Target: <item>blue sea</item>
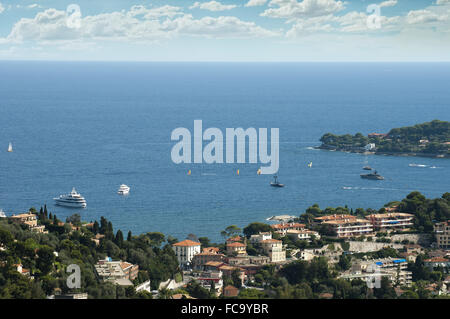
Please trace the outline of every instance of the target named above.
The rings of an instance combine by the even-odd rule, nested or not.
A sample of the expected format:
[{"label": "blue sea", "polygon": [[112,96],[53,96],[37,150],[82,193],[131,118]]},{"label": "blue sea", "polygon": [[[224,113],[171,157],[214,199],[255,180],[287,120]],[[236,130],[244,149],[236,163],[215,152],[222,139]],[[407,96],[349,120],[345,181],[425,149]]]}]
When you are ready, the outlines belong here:
[{"label": "blue sea", "polygon": [[[446,159],[380,156],[372,156],[315,150],[323,133],[356,133],[387,132],[392,128],[412,125],[435,119],[450,121],[450,64],[390,63],[122,63],[74,62],[0,62],[0,207],[9,215],[47,204],[49,210],[62,220],[74,213],[79,213],[85,221],[99,220],[101,215],[112,221],[116,229],[138,233],[157,231],[183,239],[190,233],[220,241],[220,230],[233,224],[243,227],[254,221],[264,222],[269,216],[285,214],[298,216],[315,203],[324,208],[348,205],[353,208],[379,208],[389,201],[400,200],[412,191],[418,190],[429,197],[439,197],[450,190],[450,161]],[[192,130],[195,119],[203,120],[203,128],[216,127],[225,132],[225,128],[280,128],[280,161],[279,180],[286,188],[270,188],[271,176],[255,174],[260,164],[174,164],[171,159],[171,131],[179,126]],[[52,198],[71,191],[73,186],[87,199],[87,209],[69,209],[55,206]],[[359,175],[366,164],[375,168],[387,179],[383,181],[362,180]],[[119,196],[116,192],[122,182],[132,187],[129,196]],[[6,152],[9,141],[13,143],[14,153]]]}]

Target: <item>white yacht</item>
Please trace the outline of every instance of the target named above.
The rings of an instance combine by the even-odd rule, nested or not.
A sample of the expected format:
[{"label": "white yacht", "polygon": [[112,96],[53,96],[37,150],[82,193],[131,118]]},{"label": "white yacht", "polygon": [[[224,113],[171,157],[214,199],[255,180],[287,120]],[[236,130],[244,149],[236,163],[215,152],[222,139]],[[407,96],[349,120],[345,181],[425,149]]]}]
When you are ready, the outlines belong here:
[{"label": "white yacht", "polygon": [[129,193],[130,189],[130,187],[124,184],[123,184],[121,185],[120,186],[118,192],[119,195],[127,195]]},{"label": "white yacht", "polygon": [[60,195],[58,198],[54,198],[56,205],[69,207],[80,208],[85,208],[87,205],[85,198],[80,194],[73,188],[70,194]]}]

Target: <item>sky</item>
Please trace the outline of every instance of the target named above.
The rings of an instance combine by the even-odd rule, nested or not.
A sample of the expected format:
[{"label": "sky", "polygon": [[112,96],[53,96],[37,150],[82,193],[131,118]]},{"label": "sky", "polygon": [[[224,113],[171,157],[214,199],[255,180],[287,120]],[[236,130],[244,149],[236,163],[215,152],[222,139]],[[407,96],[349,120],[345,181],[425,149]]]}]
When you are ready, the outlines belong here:
[{"label": "sky", "polygon": [[0,60],[137,61],[249,61],[253,62],[330,61],[450,61],[450,0],[214,0],[210,1],[180,0],[21,0],[0,0]]}]

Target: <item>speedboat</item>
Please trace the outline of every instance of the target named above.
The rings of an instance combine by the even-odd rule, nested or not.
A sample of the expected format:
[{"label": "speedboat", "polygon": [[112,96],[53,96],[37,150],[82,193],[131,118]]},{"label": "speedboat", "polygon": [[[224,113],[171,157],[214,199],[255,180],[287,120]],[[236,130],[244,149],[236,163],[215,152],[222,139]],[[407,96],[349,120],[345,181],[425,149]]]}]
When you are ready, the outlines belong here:
[{"label": "speedboat", "polygon": [[378,174],[377,171],[374,171],[374,173],[364,174],[360,174],[361,178],[365,179],[376,180],[384,180],[384,177]]},{"label": "speedboat", "polygon": [[364,165],[363,170],[369,170],[369,171],[373,169],[369,166],[365,166]]},{"label": "speedboat", "polygon": [[56,203],[56,205],[75,208],[85,208],[87,205],[85,198],[80,194],[73,188],[71,192],[72,193],[61,195],[54,199]]},{"label": "speedboat", "polygon": [[120,186],[118,192],[119,195],[127,195],[129,193],[130,189],[130,187],[124,184],[123,184],[121,185]]},{"label": "speedboat", "polygon": [[279,183],[277,179],[277,178],[276,174],[274,177],[274,181],[270,182],[270,185],[274,187],[284,187],[284,184]]}]

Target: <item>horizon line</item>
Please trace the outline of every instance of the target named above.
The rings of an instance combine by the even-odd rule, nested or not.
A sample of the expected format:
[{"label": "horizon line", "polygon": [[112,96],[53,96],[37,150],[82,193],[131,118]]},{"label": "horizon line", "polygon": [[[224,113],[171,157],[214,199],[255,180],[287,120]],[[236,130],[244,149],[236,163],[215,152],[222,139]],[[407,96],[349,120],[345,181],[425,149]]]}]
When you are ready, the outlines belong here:
[{"label": "horizon line", "polygon": [[377,60],[322,60],[324,61],[316,60],[300,60],[278,61],[264,60],[260,61],[238,60],[199,60],[80,60],[63,60],[41,59],[0,59],[0,63],[3,62],[83,62],[116,63],[256,63],[325,63],[450,63],[450,60],[413,60],[409,61],[393,60],[387,60],[383,61]]}]

